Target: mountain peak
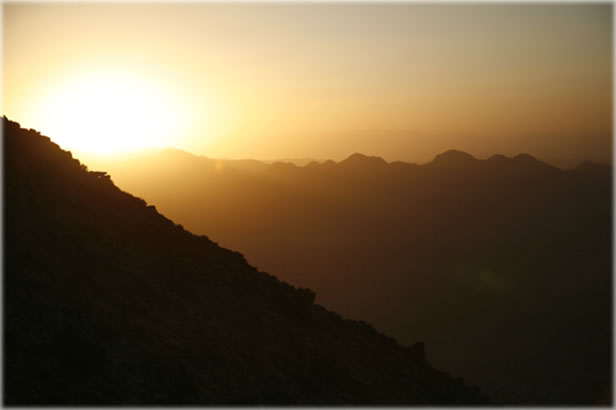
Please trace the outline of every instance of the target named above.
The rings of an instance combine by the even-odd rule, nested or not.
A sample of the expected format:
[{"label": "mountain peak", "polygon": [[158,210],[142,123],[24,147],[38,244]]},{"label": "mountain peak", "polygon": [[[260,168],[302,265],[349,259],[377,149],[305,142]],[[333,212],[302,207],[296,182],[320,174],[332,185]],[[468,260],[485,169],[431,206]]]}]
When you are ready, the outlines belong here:
[{"label": "mountain peak", "polygon": [[514,159],[513,160],[529,162],[541,162],[537,160],[537,159],[530,155],[525,153],[521,153],[512,158]]},{"label": "mountain peak", "polygon": [[611,168],[609,165],[596,162],[588,160],[585,160],[575,167],[569,171],[578,174],[587,174],[602,175],[600,174],[611,175]]},{"label": "mountain peak", "polygon": [[465,152],[453,149],[451,149],[440,154],[436,155],[433,161],[435,163],[458,164],[462,164],[469,163],[476,160],[473,156]]},{"label": "mountain peak", "polygon": [[510,159],[501,154],[496,154],[487,159],[489,160],[487,161],[506,161]]},{"label": "mountain peak", "polygon": [[529,154],[521,153],[512,158],[512,161],[516,162],[526,168],[533,169],[541,169],[545,171],[552,172],[562,172],[562,170],[547,163],[537,159]]},{"label": "mountain peak", "polygon": [[369,156],[359,153],[354,153],[344,160],[339,163],[341,164],[345,164],[368,165],[386,165],[387,163],[383,158],[376,156]]}]

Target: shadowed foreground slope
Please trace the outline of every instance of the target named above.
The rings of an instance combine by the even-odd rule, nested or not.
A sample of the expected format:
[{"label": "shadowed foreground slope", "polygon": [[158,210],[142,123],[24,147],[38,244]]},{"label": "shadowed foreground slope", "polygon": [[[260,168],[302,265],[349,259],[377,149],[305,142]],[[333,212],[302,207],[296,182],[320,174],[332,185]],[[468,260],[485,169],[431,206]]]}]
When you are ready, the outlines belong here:
[{"label": "shadowed foreground slope", "polygon": [[346,320],[314,303],[314,292],[295,288],[249,266],[241,255],[221,248],[206,237],[195,236],[148,207],[144,201],[119,190],[104,174],[91,172],[46,137],[3,118],[5,166],[4,386],[5,404],[297,404],[477,403],[486,401],[479,391],[434,369],[424,360],[422,345],[405,348],[364,323]]}]

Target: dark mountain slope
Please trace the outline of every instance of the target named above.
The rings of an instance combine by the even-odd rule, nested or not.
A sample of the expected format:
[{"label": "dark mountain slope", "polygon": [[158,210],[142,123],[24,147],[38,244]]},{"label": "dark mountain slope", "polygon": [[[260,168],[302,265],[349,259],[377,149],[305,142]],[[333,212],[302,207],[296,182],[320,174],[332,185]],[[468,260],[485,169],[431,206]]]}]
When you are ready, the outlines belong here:
[{"label": "dark mountain slope", "polygon": [[314,292],[295,288],[249,266],[241,255],[221,248],[204,236],[195,236],[159,214],[154,207],[118,189],[104,173],[91,172],[46,137],[3,118],[5,167],[4,382],[4,404],[15,405],[58,404],[352,404],[479,403],[485,400],[478,391],[434,369],[424,360],[422,344],[407,349],[364,323],[347,320],[314,304]]},{"label": "dark mountain slope", "polygon": [[112,166],[110,171],[119,185],[148,199],[177,221],[196,232],[207,233],[224,245],[241,251],[250,262],[296,285],[317,290],[317,301],[349,317],[364,320],[406,344],[424,339],[429,347],[431,364],[460,373],[497,399],[510,404],[587,404],[611,401],[612,291],[612,234],[611,167],[588,163],[567,172],[524,154],[509,158],[499,155],[482,161],[460,151],[447,151],[426,164],[387,163],[380,159],[356,154],[341,162],[314,163],[303,167],[277,163],[256,173],[231,172],[231,165],[220,172],[188,172],[183,163],[175,163],[171,170],[160,166],[157,159],[132,165],[130,174]]}]

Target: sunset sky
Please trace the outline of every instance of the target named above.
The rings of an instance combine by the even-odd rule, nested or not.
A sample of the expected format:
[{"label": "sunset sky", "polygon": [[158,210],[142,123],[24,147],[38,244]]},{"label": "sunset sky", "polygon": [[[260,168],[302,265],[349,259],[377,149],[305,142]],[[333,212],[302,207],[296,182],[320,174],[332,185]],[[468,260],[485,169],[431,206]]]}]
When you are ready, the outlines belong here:
[{"label": "sunset sky", "polygon": [[77,3],[68,4],[4,3],[3,8],[2,114],[49,136],[67,150],[115,153],[154,147],[171,146],[210,157],[271,159],[307,157],[339,160],[357,151],[387,159],[423,162],[448,149],[462,149],[481,158],[496,153],[510,155],[525,152],[556,164],[586,159],[611,160],[612,115],[612,4],[424,4],[414,3],[380,4],[317,3],[312,4],[116,3],[107,4]]}]

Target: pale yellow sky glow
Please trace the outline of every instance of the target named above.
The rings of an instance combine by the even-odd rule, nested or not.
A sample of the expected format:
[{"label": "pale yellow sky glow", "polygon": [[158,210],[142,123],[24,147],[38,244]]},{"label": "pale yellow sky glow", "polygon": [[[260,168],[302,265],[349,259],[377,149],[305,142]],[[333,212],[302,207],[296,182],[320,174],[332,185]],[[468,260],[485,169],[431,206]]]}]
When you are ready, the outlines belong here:
[{"label": "pale yellow sky glow", "polygon": [[394,160],[422,162],[447,149],[456,148],[478,155],[528,153],[551,161],[589,159],[607,161],[611,158],[612,114],[612,4],[421,4],[417,3],[373,4],[326,3],[320,4],[109,3],[35,4],[3,4],[3,114],[25,126],[38,129],[69,150],[114,153],[158,146],[172,146],[209,157],[272,159],[293,157],[342,158],[357,151]]}]

